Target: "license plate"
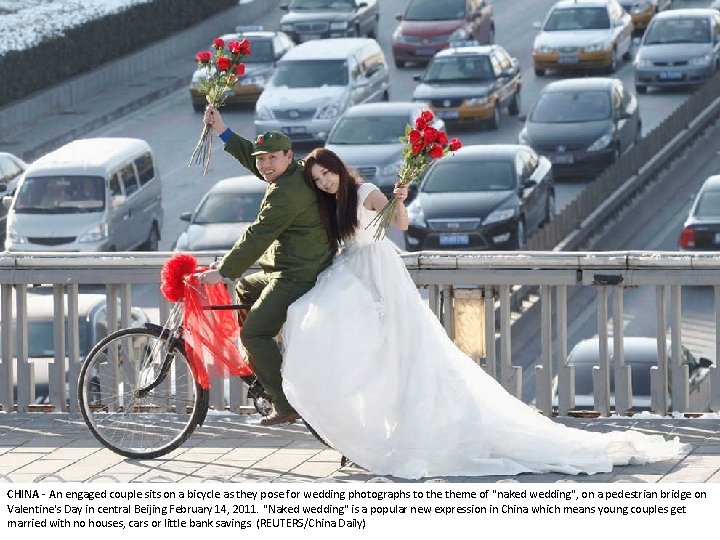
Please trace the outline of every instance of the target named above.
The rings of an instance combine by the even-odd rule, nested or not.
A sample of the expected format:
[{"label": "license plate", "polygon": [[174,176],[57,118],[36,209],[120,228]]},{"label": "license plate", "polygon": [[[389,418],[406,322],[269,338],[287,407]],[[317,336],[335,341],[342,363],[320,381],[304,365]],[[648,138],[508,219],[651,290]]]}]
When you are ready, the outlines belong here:
[{"label": "license plate", "polygon": [[439,236],[439,244],[442,246],[450,246],[469,245],[469,235],[465,234],[444,234]]},{"label": "license plate", "polygon": [[678,72],[660,72],[658,76],[659,80],[680,80],[683,78],[683,74]]},{"label": "license plate", "polygon": [[558,59],[558,63],[563,64],[574,64],[579,62],[579,58],[577,54],[567,54],[565,55],[559,55]]},{"label": "license plate", "polygon": [[459,118],[459,112],[457,111],[436,111],[437,118],[438,117],[442,119],[455,119]]},{"label": "license plate", "polygon": [[301,134],[305,134],[306,132],[306,127],[302,126],[297,126],[299,127],[282,127],[282,132],[288,135]]},{"label": "license plate", "polygon": [[720,233],[715,233],[714,239],[716,244],[720,244]]},{"label": "license plate", "polygon": [[573,164],[574,160],[573,154],[554,154],[550,156],[551,163],[556,164]]},{"label": "license plate", "polygon": [[299,34],[299,40],[300,42],[304,42],[312,40],[321,39],[321,35],[319,34]]},{"label": "license plate", "polygon": [[436,52],[436,50],[431,48],[420,48],[422,49],[417,49],[415,52],[416,55],[421,56],[433,56]]}]

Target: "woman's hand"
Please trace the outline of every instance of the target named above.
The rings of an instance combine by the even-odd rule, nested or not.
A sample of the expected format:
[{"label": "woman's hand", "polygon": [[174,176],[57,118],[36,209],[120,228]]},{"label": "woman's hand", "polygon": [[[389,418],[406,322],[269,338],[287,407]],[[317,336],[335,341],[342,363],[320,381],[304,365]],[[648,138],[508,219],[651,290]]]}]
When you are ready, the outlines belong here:
[{"label": "woman's hand", "polygon": [[214,107],[208,105],[204,113],[203,119],[204,123],[210,126],[217,135],[219,135],[225,131],[227,127],[223,120],[221,115],[218,110]]}]

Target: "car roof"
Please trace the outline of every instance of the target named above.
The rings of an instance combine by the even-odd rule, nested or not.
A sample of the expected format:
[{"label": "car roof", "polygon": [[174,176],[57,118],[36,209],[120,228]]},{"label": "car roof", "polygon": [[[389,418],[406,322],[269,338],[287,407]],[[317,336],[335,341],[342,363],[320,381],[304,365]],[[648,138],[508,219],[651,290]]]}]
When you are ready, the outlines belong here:
[{"label": "car roof", "polygon": [[[39,290],[28,291],[27,298],[27,312],[29,321],[52,321],[54,318],[54,297],[52,287],[40,287]],[[78,295],[78,315],[83,318],[87,316],[95,309],[105,305],[106,301],[106,295],[98,293],[82,293]],[[65,308],[65,312],[67,316],[67,296],[64,296]]]},{"label": "car roof", "polygon": [[565,8],[576,7],[581,4],[585,7],[606,7],[608,3],[608,0],[561,0],[553,5],[552,9],[561,8]]},{"label": "car roof", "polygon": [[240,176],[230,177],[222,179],[210,188],[208,194],[225,193],[261,193],[265,191],[268,185],[268,183],[253,175],[244,175]]},{"label": "car roof", "polygon": [[488,55],[493,51],[501,47],[495,43],[490,45],[479,45],[452,47],[444,49],[436,53],[435,57],[439,58],[449,56],[471,56]]},{"label": "car roof", "polygon": [[375,42],[375,40],[368,38],[332,38],[328,39],[318,39],[305,42],[290,49],[283,57],[282,61],[294,60],[335,59],[344,59],[351,53],[369,43]]},{"label": "car roof", "polygon": [[408,114],[413,111],[422,109],[428,106],[423,103],[415,102],[380,102],[364,103],[352,106],[344,113],[344,116],[360,116],[370,114],[379,116],[384,115],[396,115],[399,113],[404,113]]},{"label": "car roof", "polygon": [[477,145],[467,145],[454,152],[454,157],[452,154],[445,157],[444,159],[455,157],[459,159],[486,157],[500,157],[513,158],[519,150],[524,148],[531,150],[527,146],[516,144],[479,144]]},{"label": "car roof", "polygon": [[707,178],[703,184],[702,189],[704,191],[715,191],[720,190],[720,175],[712,175]]},{"label": "car roof", "polygon": [[709,17],[719,12],[715,9],[709,8],[684,8],[678,9],[667,10],[657,13],[653,18],[658,20],[667,19],[702,17]]},{"label": "car roof", "polygon": [[[657,363],[657,339],[654,337],[646,337],[624,336],[623,341],[624,360],[629,364],[645,364],[652,365]],[[598,362],[599,344],[599,338],[596,337],[588,339],[582,340],[575,345],[568,356],[568,362],[574,364],[594,364]],[[612,338],[608,338],[608,351],[612,363],[613,349]],[[668,338],[667,344],[669,350],[671,343]]]},{"label": "car roof", "polygon": [[546,85],[542,92],[562,91],[573,90],[591,90],[610,89],[612,85],[617,79],[610,77],[588,77],[584,78],[571,78],[554,81]]},{"label": "car roof", "polygon": [[80,167],[86,169],[89,174],[92,170],[99,171],[104,171],[105,167],[112,168],[126,160],[129,154],[150,151],[147,142],[141,139],[121,137],[98,137],[94,138],[76,139],[51,152],[44,155],[36,160],[29,166],[27,174],[29,176],[40,170],[50,167],[59,171],[63,166]]},{"label": "car roof", "polygon": [[267,31],[249,31],[245,32],[235,32],[226,34],[218,36],[225,41],[232,40],[240,40],[244,38],[250,39],[271,38],[275,36],[279,32]]}]

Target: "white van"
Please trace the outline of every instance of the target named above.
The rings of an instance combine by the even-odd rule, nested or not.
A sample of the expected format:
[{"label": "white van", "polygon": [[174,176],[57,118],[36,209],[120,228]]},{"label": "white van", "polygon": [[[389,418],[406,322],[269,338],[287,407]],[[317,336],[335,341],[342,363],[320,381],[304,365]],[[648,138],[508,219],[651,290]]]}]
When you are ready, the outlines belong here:
[{"label": "white van", "polygon": [[257,134],[267,131],[282,131],[294,141],[323,143],[336,120],[348,107],[360,103],[389,100],[389,72],[384,55],[376,40],[368,38],[338,38],[307,41],[289,50],[279,62],[273,75],[256,103],[255,126]]},{"label": "white van", "polygon": [[5,248],[9,251],[121,251],[139,248],[157,251],[163,219],[161,184],[151,147],[144,140],[129,138],[88,138],[73,141],[38,159],[29,166],[13,197],[3,197],[3,205],[9,207]]}]

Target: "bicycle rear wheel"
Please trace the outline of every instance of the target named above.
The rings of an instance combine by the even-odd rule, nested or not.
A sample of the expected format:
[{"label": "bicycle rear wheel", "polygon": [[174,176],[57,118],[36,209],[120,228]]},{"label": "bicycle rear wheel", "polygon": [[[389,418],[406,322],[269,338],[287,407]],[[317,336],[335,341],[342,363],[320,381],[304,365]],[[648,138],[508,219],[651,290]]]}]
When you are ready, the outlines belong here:
[{"label": "bicycle rear wheel", "polygon": [[169,351],[169,336],[160,328],[146,327],[120,330],[111,334],[98,343],[88,355],[82,366],[78,383],[79,408],[91,432],[104,446],[121,455],[133,458],[153,458],[166,454],[181,445],[204,418],[208,408],[208,393],[196,383],[184,353],[184,344],[177,340]]}]

